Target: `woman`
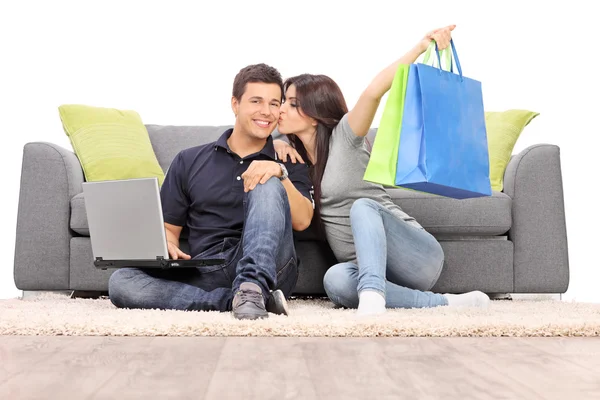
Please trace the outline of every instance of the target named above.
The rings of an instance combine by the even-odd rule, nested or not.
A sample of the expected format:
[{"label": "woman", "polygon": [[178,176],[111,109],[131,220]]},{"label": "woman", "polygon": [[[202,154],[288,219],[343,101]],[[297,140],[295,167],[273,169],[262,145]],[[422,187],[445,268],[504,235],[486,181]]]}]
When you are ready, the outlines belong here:
[{"label": "woman", "polygon": [[291,146],[283,141],[275,141],[276,149],[282,159],[297,156],[311,166],[316,206],[314,223],[325,235],[339,263],[329,269],[324,278],[324,286],[327,294],[334,303],[349,308],[358,308],[357,314],[362,316],[385,313],[386,308],[414,308],[444,306],[487,306],[490,300],[484,293],[477,291],[459,295],[433,293],[429,291],[436,283],[442,270],[444,255],[440,243],[414,219],[393,202],[387,192],[381,185],[364,181],[363,177],[369,158],[365,140],[382,97],[390,88],[398,65],[414,63],[434,39],[441,51],[450,44],[452,25],[429,33],[408,53],[379,73],[362,94],[353,109],[348,111],[344,98],[337,84],[327,76],[305,74],[287,79],[284,85],[286,99],[280,110],[278,132],[288,135]]}]

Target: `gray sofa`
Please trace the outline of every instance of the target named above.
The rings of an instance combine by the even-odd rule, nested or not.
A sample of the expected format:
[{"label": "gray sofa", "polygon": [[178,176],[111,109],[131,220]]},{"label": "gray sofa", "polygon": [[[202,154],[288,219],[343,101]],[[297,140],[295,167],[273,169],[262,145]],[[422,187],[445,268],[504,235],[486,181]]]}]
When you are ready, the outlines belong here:
[{"label": "gray sofa", "polygon": [[[541,144],[532,146],[513,156],[505,172],[505,190],[485,198],[456,200],[397,189],[388,189],[394,200],[440,240],[446,256],[443,272],[433,290],[439,292],[463,292],[478,289],[490,294],[525,293],[565,293],[569,283],[569,267],[559,148],[555,145]],[[106,292],[111,270],[103,271],[94,268],[82,189],[83,173],[79,161],[72,151],[48,142],[35,142],[24,145],[16,237],[14,277],[17,288],[26,291],[65,290]],[[151,141],[161,166],[166,171],[177,152],[182,149],[215,140],[229,126],[169,126],[147,125]],[[324,295],[322,279],[325,272],[336,260],[327,244],[317,240],[310,229],[296,235],[297,252],[302,261],[295,293],[299,295]],[[373,144],[376,129],[372,129],[368,137]],[[186,248],[185,238],[181,247]]]}]

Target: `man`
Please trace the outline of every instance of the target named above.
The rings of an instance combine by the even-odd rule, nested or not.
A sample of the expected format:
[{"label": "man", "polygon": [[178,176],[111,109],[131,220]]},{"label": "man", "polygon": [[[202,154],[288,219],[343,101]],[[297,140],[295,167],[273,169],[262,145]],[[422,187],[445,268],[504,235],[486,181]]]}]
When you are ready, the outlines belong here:
[{"label": "man", "polygon": [[[109,282],[109,294],[116,307],[232,311],[235,318],[242,319],[266,318],[269,312],[287,315],[286,297],[293,292],[298,274],[292,230],[303,231],[311,224],[314,208],[311,192],[312,187],[305,164],[278,161],[270,135],[276,126],[283,95],[283,82],[278,70],[264,64],[246,66],[235,76],[231,105],[236,118],[234,128],[228,130],[215,142],[183,150],[176,155],[160,188],[169,254],[174,259],[206,258],[217,257],[227,260],[224,265],[173,270],[145,270],[130,268],[114,271]],[[180,249],[179,239],[184,225],[189,228],[190,255]]]}]

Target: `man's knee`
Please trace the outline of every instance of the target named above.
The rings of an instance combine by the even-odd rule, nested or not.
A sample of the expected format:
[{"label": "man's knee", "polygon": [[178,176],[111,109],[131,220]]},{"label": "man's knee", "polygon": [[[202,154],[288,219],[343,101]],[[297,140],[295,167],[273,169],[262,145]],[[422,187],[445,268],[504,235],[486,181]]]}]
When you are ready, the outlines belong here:
[{"label": "man's knee", "polygon": [[[287,212],[288,219],[291,211],[287,193],[282,183],[278,178],[272,177],[264,184],[258,184],[254,189],[247,193],[247,198],[249,210],[254,216],[257,213],[264,216],[264,219],[272,218],[276,215],[285,216]],[[281,210],[282,214],[276,212]]]},{"label": "man's knee", "polygon": [[259,184],[252,190],[248,194],[249,198],[253,200],[256,199],[269,199],[285,197],[286,193],[285,189],[282,183],[279,179],[275,177],[271,177],[268,181],[263,184]]}]

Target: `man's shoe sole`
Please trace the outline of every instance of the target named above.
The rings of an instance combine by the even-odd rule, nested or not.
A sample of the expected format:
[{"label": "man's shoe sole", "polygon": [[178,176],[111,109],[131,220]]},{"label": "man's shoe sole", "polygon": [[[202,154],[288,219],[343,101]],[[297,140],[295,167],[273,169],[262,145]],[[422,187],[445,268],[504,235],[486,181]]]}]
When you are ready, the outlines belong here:
[{"label": "man's shoe sole", "polygon": [[268,318],[268,313],[264,314],[243,314],[245,313],[239,314],[235,314],[234,312],[234,316],[236,319],[243,320],[250,320],[263,319]]}]

